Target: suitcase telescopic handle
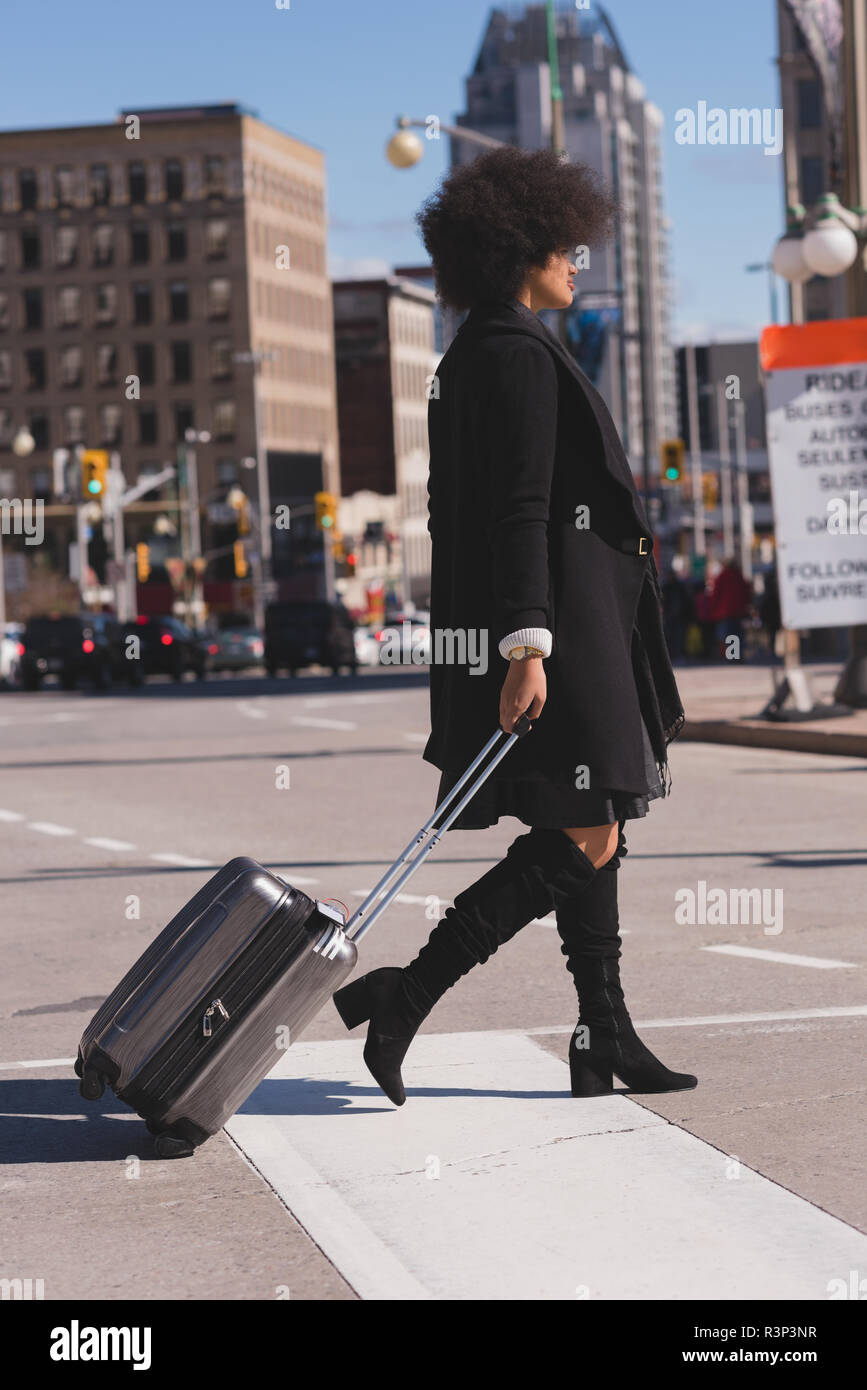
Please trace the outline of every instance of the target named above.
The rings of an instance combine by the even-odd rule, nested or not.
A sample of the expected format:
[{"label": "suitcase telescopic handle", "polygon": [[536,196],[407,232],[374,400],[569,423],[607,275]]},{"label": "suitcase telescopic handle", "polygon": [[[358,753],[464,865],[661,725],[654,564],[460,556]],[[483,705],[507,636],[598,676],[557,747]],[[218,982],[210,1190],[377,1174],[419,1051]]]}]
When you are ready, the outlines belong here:
[{"label": "suitcase telescopic handle", "polygon": [[[357,943],[386,909],[403,886],[438,843],[442,835],[458,817],[496,766],[519,738],[525,736],[533,727],[526,713],[521,715],[511,733],[499,727],[451,790],[369,894],[344,927],[345,934]],[[427,841],[423,843],[438,820],[453,802],[502,739],[502,744],[443,823]],[[398,877],[384,897],[379,897],[398,873]],[[416,858],[410,858],[417,849]]]}]

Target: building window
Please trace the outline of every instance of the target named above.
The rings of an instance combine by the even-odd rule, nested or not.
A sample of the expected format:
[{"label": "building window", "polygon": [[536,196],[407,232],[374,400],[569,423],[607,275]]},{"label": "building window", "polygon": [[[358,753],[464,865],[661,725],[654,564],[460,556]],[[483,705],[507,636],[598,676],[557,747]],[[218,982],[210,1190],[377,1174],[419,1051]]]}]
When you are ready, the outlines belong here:
[{"label": "building window", "polygon": [[820,128],[822,123],[822,91],[820,82],[816,79],[808,79],[797,81],[798,123],[801,129],[813,129]]},{"label": "building window", "polygon": [[133,318],[136,325],[150,324],[152,320],[152,296],[151,287],[147,284],[140,283],[133,286]]},{"label": "building window", "polygon": [[94,206],[103,206],[108,204],[110,199],[110,178],[108,165],[102,163],[90,165],[90,185],[91,201]]},{"label": "building window", "polygon": [[185,260],[187,256],[187,235],[185,223],[178,221],[168,223],[167,236],[168,260],[173,261]]},{"label": "building window", "polygon": [[204,167],[205,190],[207,196],[222,196],[225,190],[224,181],[224,162],[221,156],[205,156]]},{"label": "building window", "polygon": [[11,353],[6,350],[0,350],[0,389],[6,390],[10,388],[12,383],[11,368]]},{"label": "building window", "polygon": [[7,291],[0,291],[0,330],[8,328],[9,324],[9,299]]},{"label": "building window", "polygon": [[121,441],[121,423],[122,413],[120,405],[112,403],[101,406],[99,410],[99,422],[100,444],[105,445],[119,445]]},{"label": "building window", "polygon": [[224,278],[214,278],[208,282],[208,314],[211,319],[223,319],[229,316],[231,304],[231,282]]},{"label": "building window", "polygon": [[193,409],[191,405],[176,403],[174,407],[175,441],[184,441],[186,430],[194,427]]},{"label": "building window", "polygon": [[93,231],[93,266],[106,266],[112,264],[114,253],[114,227],[110,224],[98,224]]},{"label": "building window", "polygon": [[5,231],[0,228],[0,270],[5,269],[7,258],[7,235]]},{"label": "building window", "polygon": [[823,194],[825,178],[823,158],[816,156],[802,156],[800,163],[800,190],[801,200],[808,205],[816,201]]},{"label": "building window", "polygon": [[[13,421],[12,410],[5,408],[0,408],[0,447],[6,448],[10,446],[13,435]],[[8,490],[11,492],[14,488],[14,474],[13,481]]]},{"label": "building window", "polygon": [[132,264],[143,264],[148,262],[150,258],[150,241],[149,230],[146,224],[133,223],[130,230],[130,258]]},{"label": "building window", "polygon": [[35,210],[38,202],[38,186],[35,171],[31,169],[21,169],[19,173],[19,202],[22,210]]},{"label": "building window", "polygon": [[41,329],[43,324],[42,291],[38,289],[28,289],[23,291],[24,323],[25,328],[31,330]]},{"label": "building window", "polygon": [[211,218],[206,221],[206,255],[212,259],[224,258],[228,254],[229,234],[229,224],[227,219],[221,218]]},{"label": "building window", "polygon": [[150,386],[154,384],[155,378],[155,352],[152,344],[134,344],[135,373],[141,385]]},{"label": "building window", "polygon": [[68,166],[63,166],[55,168],[55,199],[58,207],[71,207],[74,202],[74,176],[72,168]]},{"label": "building window", "polygon": [[226,338],[212,340],[210,347],[210,367],[211,377],[216,380],[231,378],[233,369],[231,340]]},{"label": "building window", "polygon": [[22,269],[35,269],[40,266],[41,258],[41,250],[39,233],[33,228],[27,228],[21,231],[20,241]]},{"label": "building window", "polygon": [[217,441],[226,441],[234,439],[236,426],[236,409],[234,400],[223,400],[215,403],[213,416],[214,420],[214,431]]},{"label": "building window", "polygon": [[79,326],[81,317],[81,292],[78,286],[63,286],[58,289],[57,296],[57,322],[60,327]]},{"label": "building window", "polygon": [[86,430],[86,413],[83,407],[77,405],[65,407],[63,413],[64,442],[67,446],[85,442]]},{"label": "building window", "polygon": [[65,346],[60,352],[60,382],[63,387],[80,387],[82,383],[83,367],[83,355],[81,346]]},{"label": "building window", "polygon": [[158,440],[158,423],[157,410],[154,405],[140,405],[138,420],[138,443],[144,445],[155,444]]},{"label": "building window", "polygon": [[192,357],[190,343],[183,341],[175,341],[171,343],[172,379],[175,384],[189,382],[192,378]]},{"label": "building window", "polygon": [[183,167],[180,160],[170,159],[165,162],[164,170],[165,176],[166,197],[170,201],[179,201],[183,199],[184,193]]},{"label": "building window", "polygon": [[24,383],[26,391],[44,391],[44,353],[42,347],[31,347],[24,353]]},{"label": "building window", "polygon": [[30,473],[30,486],[34,500],[50,501],[53,495],[53,474],[51,469],[37,468]]},{"label": "building window", "polygon": [[34,439],[37,449],[46,449],[49,444],[48,416],[44,411],[30,412],[28,423],[28,428]]},{"label": "building window", "polygon": [[169,316],[171,322],[186,322],[189,318],[189,289],[186,282],[171,282],[169,286]]},{"label": "building window", "polygon": [[114,344],[98,344],[96,353],[97,375],[97,382],[99,386],[106,386],[115,385],[117,380],[117,350]]},{"label": "building window", "polygon": [[223,486],[230,486],[237,482],[239,477],[239,469],[238,462],[233,458],[223,458],[216,461],[216,480],[218,485]]},{"label": "building window", "polygon": [[55,236],[55,253],[56,265],[60,267],[70,267],[76,264],[78,249],[78,228],[66,225],[57,228]]},{"label": "building window", "polygon": [[117,292],[115,284],[104,284],[96,287],[95,294],[95,316],[96,322],[102,324],[113,323],[116,317],[117,303]]},{"label": "building window", "polygon": [[129,202],[133,204],[141,204],[146,201],[147,193],[147,183],[144,163],[136,162],[128,165],[128,182]]}]

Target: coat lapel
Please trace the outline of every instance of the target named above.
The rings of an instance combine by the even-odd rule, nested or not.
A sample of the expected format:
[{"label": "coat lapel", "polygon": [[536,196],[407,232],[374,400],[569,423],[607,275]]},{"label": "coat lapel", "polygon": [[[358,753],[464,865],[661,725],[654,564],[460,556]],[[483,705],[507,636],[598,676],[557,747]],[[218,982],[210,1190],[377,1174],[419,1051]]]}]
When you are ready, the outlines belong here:
[{"label": "coat lapel", "polygon": [[566,369],[590,406],[600,432],[606,466],[613,480],[628,492],[636,522],[637,533],[652,537],[648,518],[620,439],[604,399],[561,342],[551,333],[534,312],[516,299],[481,301],[473,307],[458,332],[470,331],[474,334],[523,332],[538,339],[548,347]]}]

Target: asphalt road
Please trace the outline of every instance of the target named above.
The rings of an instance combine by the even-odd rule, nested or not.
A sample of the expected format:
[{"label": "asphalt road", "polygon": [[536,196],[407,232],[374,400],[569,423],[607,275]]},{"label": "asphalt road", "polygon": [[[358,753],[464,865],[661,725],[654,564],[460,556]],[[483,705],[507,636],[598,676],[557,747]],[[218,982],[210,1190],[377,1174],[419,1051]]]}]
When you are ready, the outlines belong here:
[{"label": "asphalt road", "polygon": [[[5,967],[0,980],[0,1169],[2,1277],[44,1279],[45,1298],[308,1299],[488,1297],[831,1298],[831,1281],[867,1271],[867,1207],[862,1170],[865,1014],[863,908],[867,886],[862,760],[717,745],[674,745],[672,797],[627,828],[629,853],[620,875],[624,986],[635,1025],[666,1064],[698,1074],[694,1092],[572,1101],[564,1057],[577,1006],[552,922],[534,923],[438,1003],[406,1062],[408,1105],[396,1112],[372,1083],[361,1061],[363,1029],[348,1036],[329,1005],[224,1132],[185,1161],[156,1160],[143,1124],[108,1094],[97,1106],[81,1101],[69,1060],[93,1011],[150,939],[223,861],[249,853],[317,897],[338,897],[352,909],[430,812],[438,775],[420,756],[428,731],[428,698],[423,673],[364,673],[357,680],[307,677],[295,682],[229,678],[96,696],[48,691],[0,696],[0,927]],[[431,930],[431,896],[445,903],[494,863],[525,828],[511,819],[487,831],[450,833],[360,948],[364,968],[407,962]],[[765,917],[741,924],[676,921],[679,891],[765,889]]]}]

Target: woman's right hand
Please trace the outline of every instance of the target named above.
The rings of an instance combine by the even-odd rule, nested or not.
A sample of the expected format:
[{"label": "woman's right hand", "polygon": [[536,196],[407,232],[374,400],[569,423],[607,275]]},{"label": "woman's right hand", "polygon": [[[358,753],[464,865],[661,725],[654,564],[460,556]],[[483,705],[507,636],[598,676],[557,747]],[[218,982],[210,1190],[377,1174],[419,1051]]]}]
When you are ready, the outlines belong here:
[{"label": "woman's right hand", "polygon": [[507,674],[501,691],[499,714],[500,728],[511,734],[519,718],[526,713],[532,722],[538,717],[545,704],[547,692],[547,680],[542,657],[531,657],[523,659],[510,661]]}]

